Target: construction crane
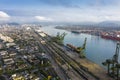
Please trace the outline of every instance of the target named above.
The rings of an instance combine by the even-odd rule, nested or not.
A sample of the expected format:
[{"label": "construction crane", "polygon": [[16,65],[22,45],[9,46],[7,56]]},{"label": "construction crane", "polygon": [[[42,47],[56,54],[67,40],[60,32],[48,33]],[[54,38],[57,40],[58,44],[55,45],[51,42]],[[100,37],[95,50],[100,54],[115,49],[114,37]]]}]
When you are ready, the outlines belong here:
[{"label": "construction crane", "polygon": [[116,46],[116,50],[114,55],[112,59],[114,62],[118,63],[119,52],[120,48],[120,42],[118,42]]}]

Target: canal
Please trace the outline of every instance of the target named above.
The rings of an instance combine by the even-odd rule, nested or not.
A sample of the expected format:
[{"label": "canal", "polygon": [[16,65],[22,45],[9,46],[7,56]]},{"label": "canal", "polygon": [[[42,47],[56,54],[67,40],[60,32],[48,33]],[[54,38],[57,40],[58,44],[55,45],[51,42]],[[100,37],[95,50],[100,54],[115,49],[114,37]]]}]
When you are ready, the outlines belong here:
[{"label": "canal", "polygon": [[[86,49],[85,53],[86,51],[86,57],[90,60],[98,64],[103,67],[101,63],[107,59],[110,58],[112,59],[112,55],[113,56],[115,52],[116,44],[117,42],[116,41],[108,40],[104,39],[99,36],[97,36],[86,34],[81,34],[83,33],[79,34],[71,33],[71,32],[64,30],[57,29],[53,28],[56,26],[45,26],[41,28],[43,31],[52,36],[54,36],[58,33],[57,32],[63,33],[63,32],[67,33],[67,34],[64,40],[64,44],[66,45],[67,43],[71,44],[75,46],[82,46],[82,45],[84,41],[85,37],[87,37],[87,42]],[[120,60],[120,55],[119,57],[119,62]]]}]

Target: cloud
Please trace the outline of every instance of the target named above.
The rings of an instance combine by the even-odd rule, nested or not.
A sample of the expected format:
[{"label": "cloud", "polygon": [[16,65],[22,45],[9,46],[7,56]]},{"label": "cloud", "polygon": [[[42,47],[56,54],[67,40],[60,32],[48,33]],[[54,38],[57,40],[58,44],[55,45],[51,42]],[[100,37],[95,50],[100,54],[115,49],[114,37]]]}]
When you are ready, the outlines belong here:
[{"label": "cloud", "polygon": [[88,7],[96,7],[107,6],[111,6],[115,5],[115,6],[120,4],[120,1],[118,0],[38,0],[45,5],[52,6],[56,6],[56,7],[60,6],[61,7],[74,8]]},{"label": "cloud", "polygon": [[2,11],[0,11],[0,18],[9,18],[10,16],[6,13]]},{"label": "cloud", "polygon": [[40,21],[53,21],[53,19],[42,16],[35,16],[36,19]]},{"label": "cloud", "polygon": [[[4,19],[10,19],[7,21],[20,22],[39,22],[37,21],[42,22],[54,22],[52,21],[57,22],[83,22],[88,21],[99,22],[103,21],[110,20],[120,21],[120,13],[119,9],[120,7],[117,8],[117,6],[113,7],[115,6],[109,7],[111,6],[107,7],[108,6],[104,7],[99,7],[101,8],[96,7],[82,8],[81,9],[77,8],[60,8],[62,7],[56,8],[57,7],[53,8],[48,8],[48,7],[43,9],[35,10],[4,10],[0,11],[0,18],[0,22],[2,18],[1,17],[4,17]],[[3,16],[3,12],[5,15]],[[7,14],[11,14],[10,16]],[[6,12],[8,13],[5,13]]]},{"label": "cloud", "polygon": [[71,22],[79,22],[90,21],[99,22],[103,21],[110,20],[120,21],[120,14],[119,16],[120,13],[118,9],[112,8],[108,7],[110,8],[98,9],[97,8],[91,9],[93,8],[89,9],[65,9],[57,11],[53,12],[55,13],[49,14],[47,15],[51,17],[56,21]]},{"label": "cloud", "polygon": [[0,20],[9,20],[10,16],[6,13],[2,11],[0,11]]}]

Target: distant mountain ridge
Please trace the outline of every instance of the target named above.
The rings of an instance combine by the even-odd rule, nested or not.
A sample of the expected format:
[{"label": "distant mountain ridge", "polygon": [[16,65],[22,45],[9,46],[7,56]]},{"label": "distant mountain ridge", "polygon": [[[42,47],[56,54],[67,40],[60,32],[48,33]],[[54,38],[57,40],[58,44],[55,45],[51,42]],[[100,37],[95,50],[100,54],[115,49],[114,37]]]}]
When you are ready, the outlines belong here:
[{"label": "distant mountain ridge", "polygon": [[98,22],[100,23],[95,22],[97,23],[93,22],[87,22],[79,23],[79,25],[89,26],[92,27],[92,26],[95,27],[120,27],[120,21],[104,21],[102,22]]},{"label": "distant mountain ridge", "polygon": [[98,25],[106,27],[120,27],[120,21],[104,21],[97,24]]},{"label": "distant mountain ridge", "polygon": [[2,22],[4,23],[0,23],[0,24],[4,24],[13,25],[21,25],[19,23],[15,22],[7,22],[9,23]]},{"label": "distant mountain ridge", "polygon": [[6,24],[10,25],[19,25],[19,23],[13,22],[9,23]]},{"label": "distant mountain ridge", "polygon": [[[100,27],[120,27],[120,21],[104,21],[102,22],[75,22],[77,23],[73,22],[49,22],[51,23],[47,22],[48,23],[44,22],[32,22],[28,24],[40,24],[53,25],[81,25],[88,26],[93,27],[91,26]],[[19,25],[22,23],[13,22],[9,22],[7,23],[3,23],[1,24],[15,25]],[[23,22],[23,24],[24,24],[24,23]]]}]

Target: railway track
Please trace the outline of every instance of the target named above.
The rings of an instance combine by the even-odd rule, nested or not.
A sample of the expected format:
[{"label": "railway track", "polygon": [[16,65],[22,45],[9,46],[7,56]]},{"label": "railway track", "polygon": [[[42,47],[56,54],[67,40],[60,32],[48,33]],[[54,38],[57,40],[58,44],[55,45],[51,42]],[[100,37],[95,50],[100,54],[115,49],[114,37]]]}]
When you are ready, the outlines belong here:
[{"label": "railway track", "polygon": [[[67,78],[66,80],[71,80],[69,76],[68,77],[68,73],[67,75],[66,72],[61,65],[62,65],[61,62],[67,63],[66,62],[62,57],[57,54],[55,50],[51,48],[51,46],[44,45],[44,47],[48,50],[52,52],[53,53],[49,55],[53,56],[51,57],[56,59],[55,60],[63,71],[64,71],[64,74],[66,74]],[[87,80],[89,79],[84,79],[80,77],[82,76],[78,76],[79,78],[79,80]]]},{"label": "railway track", "polygon": [[[45,53],[48,53],[46,54],[50,56],[49,59],[50,57],[50,62],[51,60],[53,65],[54,63],[53,67],[60,78],[60,80],[70,80],[69,76],[68,76],[62,68],[58,63],[55,58],[55,56],[51,53],[55,53],[51,50],[49,50],[49,48],[44,45],[40,44],[40,41],[44,39],[42,39],[42,38],[38,33],[34,32],[36,34],[36,38],[35,36],[36,40],[38,40],[39,42],[39,46],[43,49],[45,49]],[[57,64],[56,65],[56,63],[57,63]]]},{"label": "railway track", "polygon": [[[60,60],[67,63],[68,65],[69,63],[69,65],[73,70],[79,74],[82,79],[79,80],[100,80],[98,78],[92,75],[88,72],[87,72],[80,68],[82,67],[74,60],[68,56],[64,50],[59,47],[54,44],[56,43],[49,43],[47,39],[45,38],[44,38],[38,34],[38,37],[39,35],[42,39],[42,40],[46,41],[46,44],[43,45],[47,50],[52,52],[51,56],[54,58],[57,57],[58,59],[58,56]],[[59,61],[58,60],[58,62],[59,62]]]},{"label": "railway track", "polygon": [[[89,71],[88,68],[85,67],[78,62],[74,59],[70,57],[68,58],[71,58],[76,64],[77,62],[77,66],[78,64],[80,68],[91,75],[92,76],[96,78],[96,80],[100,80],[100,78]],[[64,55],[69,56],[66,54],[69,54],[69,52],[65,51],[62,47],[55,43],[53,43],[55,47],[56,47],[61,50],[64,54]]]},{"label": "railway track", "polygon": [[51,48],[56,51],[56,52],[59,56],[63,58],[63,60],[69,64],[81,77],[85,80],[99,80],[95,78],[84,71],[80,68],[78,64],[71,59],[71,58],[66,55],[62,54],[64,53],[62,52],[53,45],[47,44],[50,45]]},{"label": "railway track", "polygon": [[[100,80],[100,78],[89,71],[88,68],[85,67],[78,62],[74,59],[68,56],[69,55],[66,55],[70,53],[65,50],[64,49],[64,48],[59,45],[55,42],[53,42],[53,46],[60,50],[63,54],[65,56],[67,56],[78,65],[81,69],[95,78],[95,80]],[[49,39],[52,38],[52,37],[45,33]]]}]

